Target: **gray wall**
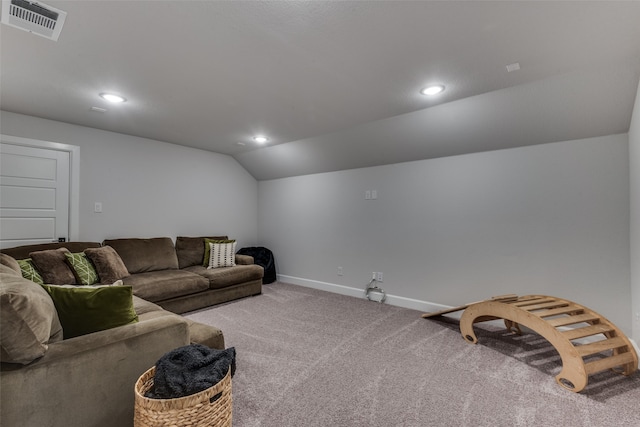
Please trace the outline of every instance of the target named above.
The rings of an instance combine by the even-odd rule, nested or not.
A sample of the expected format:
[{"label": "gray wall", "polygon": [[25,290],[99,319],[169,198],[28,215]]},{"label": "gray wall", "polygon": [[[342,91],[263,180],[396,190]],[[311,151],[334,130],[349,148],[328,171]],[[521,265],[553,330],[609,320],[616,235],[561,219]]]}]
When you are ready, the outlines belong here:
[{"label": "gray wall", "polygon": [[631,270],[631,284],[632,300],[633,322],[633,338],[636,343],[640,343],[640,85],[639,83],[629,134],[630,183],[630,236],[631,244],[630,248]]},{"label": "gray wall", "polygon": [[[0,130],[2,134],[80,146],[80,199],[79,203],[80,239],[101,241],[106,238],[129,237],[154,237],[161,236],[227,234],[237,239],[240,246],[255,245],[257,234],[257,181],[230,156],[180,146],[167,143],[1,111],[0,116]],[[103,213],[93,213],[94,202],[103,202]]]},{"label": "gray wall", "polygon": [[[532,293],[549,294],[574,300],[596,310],[630,333],[631,327],[629,260],[629,181],[628,136],[624,134],[467,155],[259,182],[259,242],[275,252],[279,272],[286,281],[360,296],[373,271],[384,272],[383,288],[392,296],[390,302],[420,309],[433,309],[433,303],[453,306],[505,293],[527,294]],[[378,200],[365,200],[365,190],[377,190]],[[338,266],[343,267],[344,276],[337,276]]]}]

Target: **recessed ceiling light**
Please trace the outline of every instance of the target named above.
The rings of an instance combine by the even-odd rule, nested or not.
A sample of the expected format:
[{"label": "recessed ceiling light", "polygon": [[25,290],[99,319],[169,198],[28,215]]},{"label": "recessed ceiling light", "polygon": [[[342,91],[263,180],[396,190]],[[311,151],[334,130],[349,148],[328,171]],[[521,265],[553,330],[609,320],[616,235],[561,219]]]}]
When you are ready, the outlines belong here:
[{"label": "recessed ceiling light", "polygon": [[435,95],[444,91],[445,87],[446,86],[440,85],[433,85],[423,88],[420,92],[421,94],[426,95]]},{"label": "recessed ceiling light", "polygon": [[126,101],[126,98],[122,97],[122,96],[110,93],[102,93],[101,92],[100,97],[110,102],[115,103],[122,103]]},{"label": "recessed ceiling light", "polygon": [[270,139],[265,136],[259,135],[258,136],[254,136],[253,139],[256,142],[262,144],[268,142],[269,140]]}]

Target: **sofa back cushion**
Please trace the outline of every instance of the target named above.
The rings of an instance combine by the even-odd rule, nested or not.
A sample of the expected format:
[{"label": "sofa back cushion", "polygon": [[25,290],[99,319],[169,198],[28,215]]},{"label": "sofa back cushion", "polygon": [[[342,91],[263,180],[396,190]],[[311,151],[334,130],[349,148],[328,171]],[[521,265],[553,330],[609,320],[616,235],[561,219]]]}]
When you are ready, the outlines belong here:
[{"label": "sofa back cushion", "polygon": [[25,259],[29,258],[29,254],[32,252],[39,251],[62,248],[63,247],[74,253],[81,252],[88,248],[96,248],[101,246],[99,242],[63,242],[50,243],[31,245],[18,246],[18,247],[2,249],[0,252],[7,254],[17,260]]},{"label": "sofa back cushion", "polygon": [[178,236],[176,239],[176,244],[175,249],[176,251],[180,269],[197,265],[203,265],[205,252],[205,238],[213,240],[226,240],[228,236],[198,237],[190,237]]},{"label": "sofa back cushion", "polygon": [[152,271],[178,269],[179,267],[178,260],[172,240],[168,237],[162,237],[158,238],[150,238],[146,239],[138,238],[110,239],[104,241],[103,244],[110,246],[119,254],[125,265],[129,273],[133,274]]},{"label": "sofa back cushion", "polygon": [[21,268],[17,260],[14,258],[6,254],[2,253],[0,253],[0,264],[4,265],[8,267],[12,270],[16,272],[20,277],[21,275]]},{"label": "sofa back cushion", "polygon": [[1,362],[27,364],[44,355],[48,348],[48,344],[62,339],[62,327],[53,302],[42,286],[23,278],[4,265],[0,265],[0,331],[0,358]]}]

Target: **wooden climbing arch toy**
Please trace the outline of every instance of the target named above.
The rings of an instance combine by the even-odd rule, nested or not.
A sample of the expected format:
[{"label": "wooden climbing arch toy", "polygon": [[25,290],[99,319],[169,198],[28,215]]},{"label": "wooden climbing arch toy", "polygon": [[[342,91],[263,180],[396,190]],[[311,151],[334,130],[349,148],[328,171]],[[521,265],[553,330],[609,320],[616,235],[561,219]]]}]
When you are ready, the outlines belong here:
[{"label": "wooden climbing arch toy", "polygon": [[508,330],[519,334],[522,325],[536,332],[552,344],[558,352],[562,360],[562,371],[555,377],[558,384],[572,392],[580,392],[586,387],[589,375],[609,369],[629,376],[638,369],[638,357],[632,344],[620,329],[607,319],[590,309],[569,300],[549,296],[537,295],[522,296],[504,295],[487,300],[469,304],[435,313],[426,313],[422,317],[432,317],[464,309],[460,322],[460,330],[464,339],[471,344],[478,341],[473,329],[474,323],[503,319]]}]

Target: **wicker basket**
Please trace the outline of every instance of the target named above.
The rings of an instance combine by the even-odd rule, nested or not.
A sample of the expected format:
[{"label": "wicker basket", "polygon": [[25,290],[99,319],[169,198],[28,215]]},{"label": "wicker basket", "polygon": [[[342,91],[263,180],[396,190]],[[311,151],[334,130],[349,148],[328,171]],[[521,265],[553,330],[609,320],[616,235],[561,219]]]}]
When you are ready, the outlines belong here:
[{"label": "wicker basket", "polygon": [[[151,367],[137,381],[135,385],[135,402],[134,427],[167,427],[171,426],[180,427],[184,426],[195,427],[230,427],[232,423],[232,384],[230,370],[219,383],[207,389],[195,394],[179,398],[169,399],[153,399],[143,396],[153,386],[155,367]],[[216,395],[220,395],[215,401],[211,402]]]}]

